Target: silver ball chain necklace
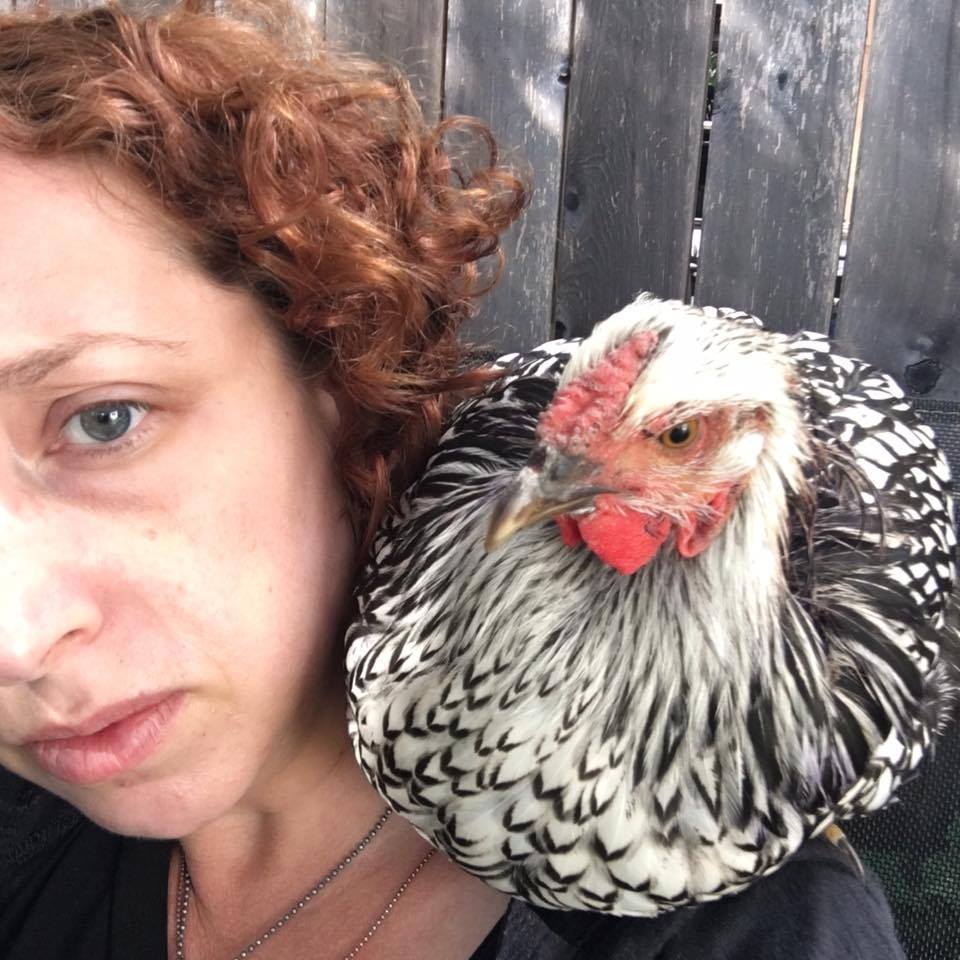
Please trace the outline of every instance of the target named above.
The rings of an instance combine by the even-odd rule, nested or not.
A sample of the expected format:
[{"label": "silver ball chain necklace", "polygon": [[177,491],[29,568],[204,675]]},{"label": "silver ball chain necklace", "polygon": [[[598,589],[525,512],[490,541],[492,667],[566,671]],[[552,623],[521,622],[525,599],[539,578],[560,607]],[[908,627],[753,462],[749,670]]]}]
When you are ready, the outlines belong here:
[{"label": "silver ball chain necklace", "polygon": [[[232,960],[245,960],[269,939],[273,937],[303,909],[317,894],[331,883],[354,861],[379,833],[391,815],[391,809],[387,807],[372,828],[359,842],[353,850],[321,879],[286,912]],[[175,960],[186,960],[184,945],[188,910],[192,889],[192,884],[184,853],[181,847],[175,928]],[[398,901],[437,851],[432,848],[395,892],[381,913],[351,950],[344,956],[343,960],[353,960],[377,932]]]}]

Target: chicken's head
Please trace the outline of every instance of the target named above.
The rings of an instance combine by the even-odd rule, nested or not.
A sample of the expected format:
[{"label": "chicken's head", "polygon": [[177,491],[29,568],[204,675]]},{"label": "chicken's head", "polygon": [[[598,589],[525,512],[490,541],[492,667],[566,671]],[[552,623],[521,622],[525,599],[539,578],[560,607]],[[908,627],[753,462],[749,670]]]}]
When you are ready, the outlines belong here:
[{"label": "chicken's head", "polygon": [[552,401],[540,416],[531,458],[496,504],[486,542],[491,550],[521,528],[552,516],[568,546],[584,545],[623,574],[634,573],[665,546],[684,559],[699,555],[719,535],[762,463],[763,482],[779,484],[780,492],[795,481],[803,445],[797,403],[792,399],[793,371],[782,349],[782,339],[744,321],[713,316],[677,302],[666,303],[644,296],[597,327],[569,362]]}]

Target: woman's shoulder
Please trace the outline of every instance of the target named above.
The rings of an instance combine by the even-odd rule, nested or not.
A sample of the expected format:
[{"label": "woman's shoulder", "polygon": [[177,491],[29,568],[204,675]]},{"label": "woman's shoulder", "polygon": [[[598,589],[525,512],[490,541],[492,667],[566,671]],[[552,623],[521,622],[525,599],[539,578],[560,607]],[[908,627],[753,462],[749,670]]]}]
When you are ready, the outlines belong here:
[{"label": "woman's shoulder", "polygon": [[117,836],[95,825],[64,801],[0,768],[0,938],[4,960],[99,960],[108,955],[137,957],[155,955],[165,936],[164,900],[169,852],[167,844]]},{"label": "woman's shoulder", "polygon": [[556,912],[531,908],[514,901],[508,914],[495,960],[671,960],[694,957],[698,960],[752,960],[770,956],[783,960],[904,960],[887,903],[875,878],[861,871],[843,852],[824,840],[811,841],[778,871],[735,896],[681,910],[653,919],[607,917],[599,914]]},{"label": "woman's shoulder", "polygon": [[58,846],[81,822],[82,816],[67,803],[0,767],[0,904],[4,899],[6,888],[20,879],[20,874]]}]

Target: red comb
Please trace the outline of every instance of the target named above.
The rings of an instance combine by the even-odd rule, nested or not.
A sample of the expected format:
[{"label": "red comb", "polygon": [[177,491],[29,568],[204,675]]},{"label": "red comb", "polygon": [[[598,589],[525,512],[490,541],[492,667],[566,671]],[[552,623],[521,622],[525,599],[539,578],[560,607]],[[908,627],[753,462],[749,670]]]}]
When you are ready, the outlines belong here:
[{"label": "red comb", "polygon": [[650,354],[658,339],[654,332],[646,330],[635,335],[605,355],[602,360],[557,392],[553,400],[540,417],[537,433],[540,440],[573,453],[585,445],[604,423],[608,427],[619,414],[627,396],[647,362]]}]

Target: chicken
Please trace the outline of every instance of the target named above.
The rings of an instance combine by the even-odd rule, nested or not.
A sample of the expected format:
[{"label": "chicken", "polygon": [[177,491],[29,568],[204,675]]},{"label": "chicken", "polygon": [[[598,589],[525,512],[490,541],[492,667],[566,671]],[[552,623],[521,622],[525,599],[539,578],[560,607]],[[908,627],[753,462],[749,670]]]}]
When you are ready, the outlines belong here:
[{"label": "chicken", "polygon": [[807,838],[852,815],[880,809],[915,770],[946,721],[958,640],[945,620],[955,579],[953,510],[947,461],[892,379],[872,366],[834,354],[820,334],[775,335],[746,314],[660,301],[644,294],[580,341],[560,341],[499,361],[502,377],[459,407],[426,469],[379,534],[358,594],[358,615],[347,636],[349,723],[363,771],[391,805],[464,868],[502,890],[542,906],[646,916],[737,891],[780,866]]}]

